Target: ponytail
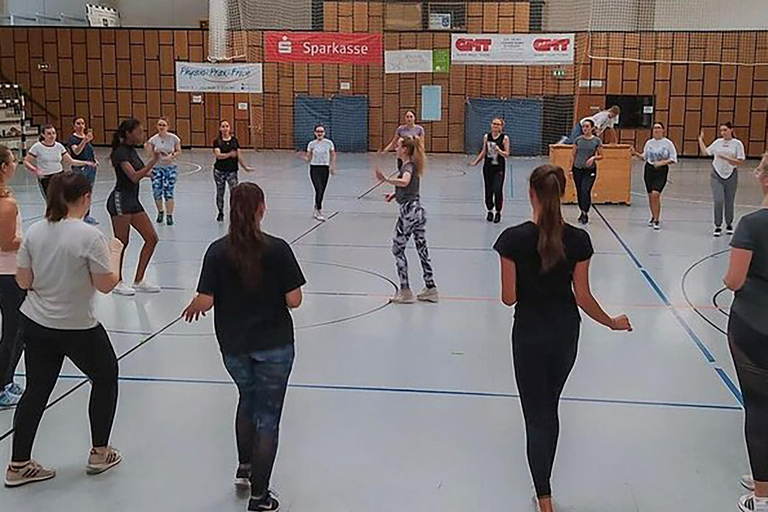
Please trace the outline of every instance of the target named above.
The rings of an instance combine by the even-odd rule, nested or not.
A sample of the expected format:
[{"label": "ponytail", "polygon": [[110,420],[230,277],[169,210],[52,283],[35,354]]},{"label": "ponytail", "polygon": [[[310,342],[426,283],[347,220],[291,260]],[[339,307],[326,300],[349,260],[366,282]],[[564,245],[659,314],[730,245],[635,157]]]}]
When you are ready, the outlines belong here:
[{"label": "ponytail", "polygon": [[530,176],[530,186],[539,202],[540,209],[537,221],[539,233],[537,249],[541,260],[541,268],[543,273],[549,272],[565,259],[565,248],[563,240],[563,230],[564,224],[560,204],[561,198],[565,191],[566,181],[564,170],[560,166],[543,165],[536,168]]},{"label": "ponytail", "polygon": [[45,216],[49,222],[58,222],[67,217],[69,211],[69,207],[87,194],[91,194],[92,188],[88,180],[83,174],[71,171],[65,171],[55,175],[51,178],[47,193],[47,204]]},{"label": "ponytail", "polygon": [[257,184],[250,182],[245,182],[234,187],[231,191],[230,222],[227,255],[237,271],[246,288],[254,291],[262,281],[262,261],[266,243],[266,239],[261,229],[257,213],[263,206],[265,202],[264,192]]},{"label": "ponytail", "polygon": [[401,145],[405,148],[408,155],[415,168],[416,174],[420,177],[422,177],[426,168],[426,156],[423,139],[419,137],[414,137],[406,136],[401,139]]},{"label": "ponytail", "polygon": [[111,146],[113,152],[122,144],[124,143],[126,139],[128,134],[134,131],[141,124],[138,120],[134,118],[130,118],[121,122],[117,130],[114,132],[112,141]]}]

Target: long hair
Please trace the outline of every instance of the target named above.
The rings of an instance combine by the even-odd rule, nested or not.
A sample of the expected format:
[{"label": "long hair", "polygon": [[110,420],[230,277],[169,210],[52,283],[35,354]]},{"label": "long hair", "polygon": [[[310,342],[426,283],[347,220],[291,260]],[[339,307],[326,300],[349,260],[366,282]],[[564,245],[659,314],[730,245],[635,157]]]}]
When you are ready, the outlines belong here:
[{"label": "long hair", "polygon": [[[10,165],[13,161],[15,157],[12,152],[7,146],[0,144],[0,165]],[[7,185],[0,184],[0,198],[4,198],[10,196],[11,192]]]},{"label": "long hair", "polygon": [[73,204],[87,194],[91,193],[92,188],[87,178],[83,174],[72,171],[65,171],[52,176],[47,193],[47,204],[45,216],[49,222],[57,222],[67,217],[69,209],[69,205]]},{"label": "long hair", "polygon": [[[764,153],[762,157],[760,164],[757,166],[756,171],[757,177],[764,182],[768,179],[768,153]],[[1,152],[0,153],[0,160],[2,159]]]},{"label": "long hair", "polygon": [[135,130],[140,125],[140,121],[134,118],[130,118],[121,122],[116,131],[114,132],[111,147],[113,152],[122,144],[126,141],[127,135]]},{"label": "long hair", "polygon": [[230,202],[231,202],[229,236],[227,251],[227,256],[234,266],[247,289],[254,290],[259,286],[262,276],[262,258],[265,248],[266,240],[257,217],[257,211],[265,204],[265,196],[263,191],[256,183],[246,182],[234,187],[231,191]]},{"label": "long hair", "polygon": [[565,259],[565,248],[563,240],[563,233],[564,223],[561,210],[560,201],[564,193],[566,185],[565,173],[561,167],[547,164],[536,167],[530,177],[530,187],[535,193],[541,206],[537,222],[539,233],[537,249],[541,260],[542,272],[549,272]]},{"label": "long hair", "polygon": [[406,136],[401,138],[401,144],[405,149],[408,156],[414,165],[416,172],[419,177],[423,176],[426,168],[426,155],[422,139]]}]

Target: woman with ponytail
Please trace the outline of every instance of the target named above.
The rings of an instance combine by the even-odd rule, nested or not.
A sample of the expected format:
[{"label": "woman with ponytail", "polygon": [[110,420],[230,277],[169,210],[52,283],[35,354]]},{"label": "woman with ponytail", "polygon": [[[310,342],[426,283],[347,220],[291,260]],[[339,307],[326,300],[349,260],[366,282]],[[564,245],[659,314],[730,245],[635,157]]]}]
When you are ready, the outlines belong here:
[{"label": "woman with ponytail", "polygon": [[160,287],[145,280],[145,273],[158,241],[158,236],[139,199],[139,186],[140,180],[149,176],[161,156],[155,151],[150,161],[145,165],[135,148],[144,144],[144,131],[139,121],[132,118],[122,122],[113,136],[111,159],[116,175],[116,184],[107,201],[107,209],[111,217],[114,235],[122,242],[124,248],[128,247],[131,226],[137,230],[145,242],[141,250],[133,284],[129,286],[123,281],[121,256],[120,275],[121,281],[113,292],[119,295],[132,296],[137,292],[156,293],[160,291]]},{"label": "woman with ponytail", "polygon": [[631,324],[625,315],[612,318],[607,315],[592,294],[589,282],[589,268],[593,250],[589,234],[564,222],[559,202],[565,190],[566,180],[563,168],[542,164],[531,174],[529,195],[533,210],[533,220],[504,230],[493,247],[500,254],[502,301],[506,306],[516,306],[512,336],[513,362],[526,428],[528,460],[541,512],[552,512],[552,494],[550,482],[559,433],[558,409],[560,396],[575,362],[580,328],[579,308],[595,321],[615,331],[631,331]]},{"label": "woman with ponytail", "polygon": [[[398,166],[398,177],[394,178],[387,177],[378,166],[375,171],[377,179],[395,186],[395,193],[387,195],[387,202],[395,199],[399,205],[399,216],[396,225],[392,248],[396,261],[397,270],[400,281],[400,289],[391,300],[393,303],[412,304],[418,300],[428,302],[438,302],[439,296],[435,283],[425,235],[426,213],[420,202],[420,181],[425,171],[426,161],[423,143],[420,138],[404,137],[396,141],[397,160],[403,164]],[[415,297],[409,286],[408,262],[405,253],[407,242],[413,236],[422,268],[425,288]]]},{"label": "woman with ponytail", "polygon": [[238,388],[239,398],[235,422],[239,463],[235,477],[235,486],[250,488],[251,495],[248,510],[266,512],[278,510],[279,504],[269,489],[272,470],[277,453],[281,415],[288,382],[294,359],[294,329],[290,311],[302,304],[302,287],[306,282],[296,258],[287,242],[262,232],[261,225],[266,209],[264,193],[256,183],[242,183],[231,189],[229,234],[209,246],[204,258],[196,296],[182,314],[188,322],[196,321],[214,307],[215,331],[225,366]]}]

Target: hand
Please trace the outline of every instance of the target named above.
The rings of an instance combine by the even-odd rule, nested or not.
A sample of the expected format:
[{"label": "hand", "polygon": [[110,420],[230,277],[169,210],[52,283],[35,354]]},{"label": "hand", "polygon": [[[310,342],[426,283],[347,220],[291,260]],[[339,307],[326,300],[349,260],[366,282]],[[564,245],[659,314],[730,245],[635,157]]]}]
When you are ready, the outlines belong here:
[{"label": "hand", "polygon": [[94,138],[93,132],[89,131],[88,131],[85,136],[84,138],[86,142],[86,143],[90,143]]},{"label": "hand", "polygon": [[389,194],[385,194],[385,201],[388,203],[392,201],[395,197],[395,194],[393,193],[387,193]]},{"label": "hand", "polygon": [[334,174],[336,173],[336,169],[335,166],[329,166],[329,173],[333,175]]},{"label": "hand", "polygon": [[94,163],[93,161],[95,167],[98,167],[100,165],[100,161],[99,163],[98,159],[94,159]]},{"label": "hand", "polygon": [[254,172],[255,170],[254,168],[246,166],[244,166],[244,168],[245,172],[250,173]]},{"label": "hand", "polygon": [[594,165],[595,161],[595,157],[590,157],[585,163],[585,164],[587,167],[591,167]]},{"label": "hand", "polygon": [[98,165],[96,161],[91,161],[87,162],[88,166],[95,167]]},{"label": "hand", "polygon": [[386,182],[387,179],[380,167],[377,166],[375,169],[375,173],[376,179],[380,181],[381,182]]},{"label": "hand", "polygon": [[610,328],[614,331],[623,331],[632,332],[633,329],[629,320],[626,315],[621,315],[612,319]]},{"label": "hand", "polygon": [[704,134],[703,130],[702,130],[699,135],[699,139],[703,141],[704,139]]},{"label": "hand", "polygon": [[206,314],[199,305],[197,297],[191,301],[191,303],[185,309],[182,314],[186,322],[198,321],[201,316],[206,316]]}]

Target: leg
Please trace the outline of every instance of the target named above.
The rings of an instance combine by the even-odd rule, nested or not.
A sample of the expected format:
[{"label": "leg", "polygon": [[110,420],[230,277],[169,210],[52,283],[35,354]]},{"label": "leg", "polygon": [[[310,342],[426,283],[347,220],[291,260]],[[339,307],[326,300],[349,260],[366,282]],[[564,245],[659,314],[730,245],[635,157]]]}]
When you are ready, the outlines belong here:
[{"label": "leg", "polygon": [[322,210],[322,205],[325,193],[329,179],[330,171],[329,166],[323,166],[320,168],[319,185],[319,192],[317,196],[316,202],[318,206],[318,210]]},{"label": "leg", "polygon": [[493,170],[489,165],[485,165],[483,169],[484,189],[484,194],[486,209],[488,212],[492,212],[494,208],[494,186],[493,182],[494,178],[493,174]]},{"label": "leg", "polygon": [[40,326],[24,318],[22,328],[22,338],[25,344],[26,390],[17,407],[14,419],[15,430],[14,434],[11,460],[15,463],[25,463],[31,459],[32,446],[43,414],[56,383],[63,363],[64,356],[58,349],[58,342],[55,336],[55,331]]},{"label": "leg", "polygon": [[659,221],[661,212],[661,193],[657,191],[652,191],[649,197],[653,221]]},{"label": "leg", "polygon": [[315,193],[314,205],[314,209],[320,211],[322,208],[322,196],[320,191],[321,187],[320,172],[318,166],[310,166],[310,176],[311,180]]},{"label": "leg", "polygon": [[213,174],[215,184],[216,192],[216,206],[219,214],[223,214],[224,208],[225,180],[226,174],[218,170],[214,169]]},{"label": "leg", "polygon": [[738,185],[738,174],[735,169],[732,174],[728,179],[724,181],[725,204],[724,205],[726,226],[733,226],[734,218],[735,202]]},{"label": "leg", "polygon": [[145,212],[140,213],[130,215],[130,224],[138,231],[144,242],[143,246],[140,253],[139,260],[134,281],[136,284],[144,280],[146,270],[158,242],[158,236],[149,218]]},{"label": "leg", "polygon": [[397,221],[392,246],[392,252],[395,257],[397,270],[400,282],[400,286],[402,290],[410,289],[409,283],[408,266],[407,260],[405,252],[407,243],[411,235],[411,226],[407,218],[407,208],[411,205],[400,205],[400,214]]},{"label": "leg", "polygon": [[723,222],[723,216],[725,201],[725,187],[722,178],[713,171],[710,181],[713,195],[714,207],[714,222],[716,227],[721,227]]},{"label": "leg", "polygon": [[256,431],[253,421],[254,408],[253,397],[257,392],[254,377],[254,363],[248,355],[234,355],[224,354],[223,359],[225,367],[238,388],[239,399],[235,419],[235,429],[239,464],[244,465],[250,465]]},{"label": "leg", "polygon": [[503,191],[505,176],[505,172],[504,168],[499,168],[494,176],[493,190],[494,194],[494,200],[496,211],[500,213],[503,208]]},{"label": "leg", "polygon": [[413,235],[415,244],[422,268],[424,281],[427,288],[434,288],[435,286],[433,269],[430,260],[425,232],[426,221],[426,216],[423,208],[419,206],[415,226],[413,231]]},{"label": "leg", "polygon": [[163,194],[163,181],[164,167],[154,167],[151,173],[151,179],[153,198],[159,215],[164,213]]},{"label": "leg", "polygon": [[111,218],[114,236],[121,241],[124,247],[121,255],[120,268],[120,279],[122,280],[123,276],[122,272],[124,256],[127,249],[130,237],[131,215],[118,215]]},{"label": "leg", "polygon": [[175,207],[175,191],[178,174],[178,166],[174,165],[166,168],[163,177],[162,189],[163,191],[163,197],[165,201],[166,212],[168,216],[173,216]]},{"label": "leg", "polygon": [[582,184],[582,191],[584,210],[583,210],[585,214],[588,214],[591,208],[592,204],[592,192],[596,179],[596,169],[587,169],[584,171],[585,175]]},{"label": "leg", "polygon": [[51,177],[49,176],[46,176],[39,178],[38,183],[42,194],[45,201],[47,202],[47,193],[50,182]]},{"label": "leg", "polygon": [[586,213],[583,195],[583,191],[584,171],[581,169],[573,167],[572,174],[579,207],[582,213]]},{"label": "leg", "polygon": [[18,335],[20,319],[19,309],[27,293],[17,286],[13,275],[1,275],[0,280],[0,313],[2,317],[2,336],[0,340],[0,392],[13,381],[13,376],[20,359],[22,352],[21,340]]}]

